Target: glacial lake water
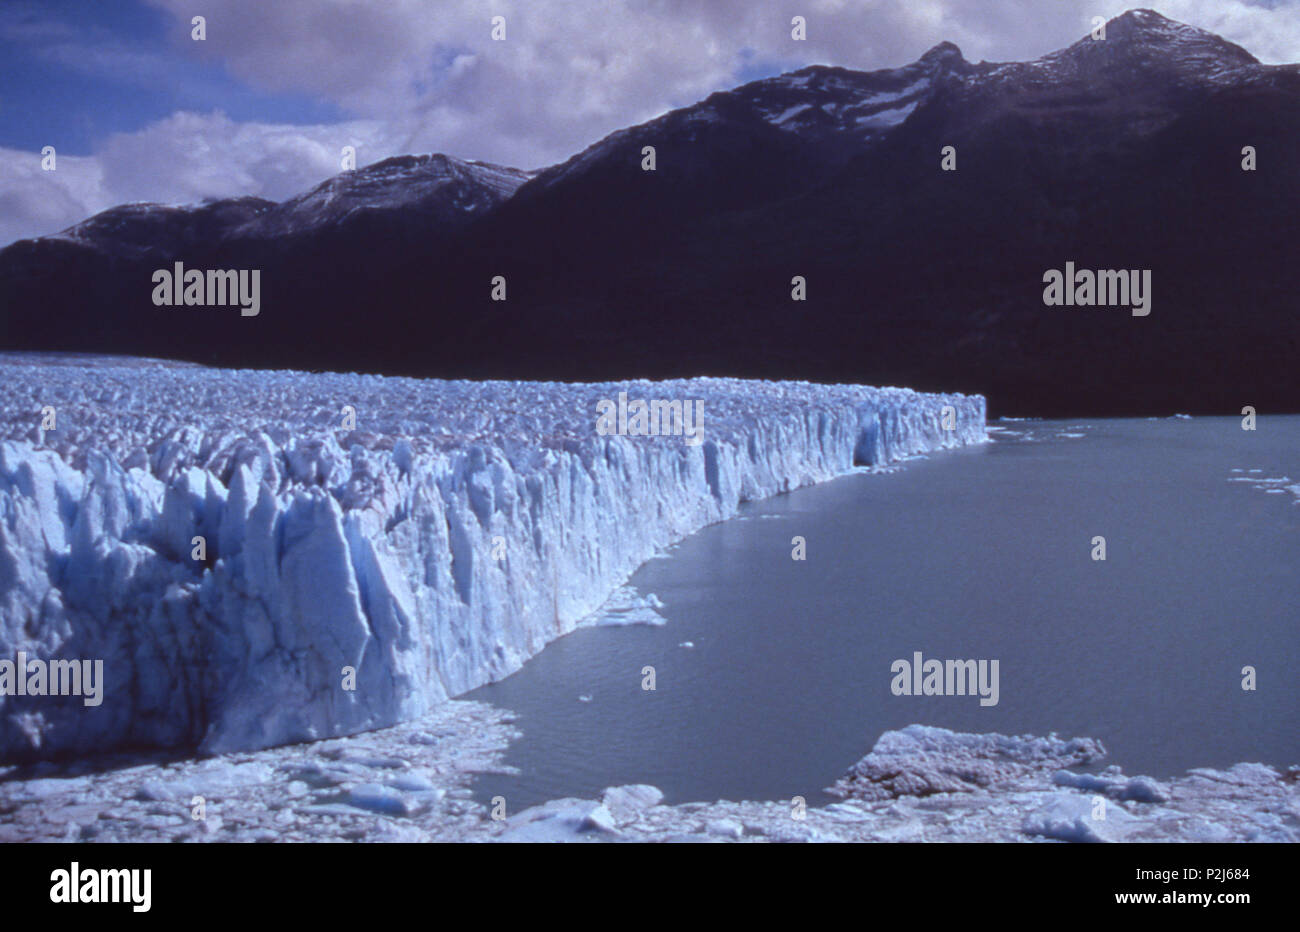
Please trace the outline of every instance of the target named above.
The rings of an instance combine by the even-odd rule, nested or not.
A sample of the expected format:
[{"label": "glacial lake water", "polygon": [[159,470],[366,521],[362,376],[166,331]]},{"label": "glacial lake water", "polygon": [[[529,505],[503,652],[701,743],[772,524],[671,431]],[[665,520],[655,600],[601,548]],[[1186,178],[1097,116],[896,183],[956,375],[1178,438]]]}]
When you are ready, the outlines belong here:
[{"label": "glacial lake water", "polygon": [[[666,626],[586,627],[556,641],[512,676],[468,695],[515,711],[522,734],[505,757],[519,776],[485,775],[475,782],[478,799],[505,796],[511,812],[559,796],[595,797],[606,785],[654,783],[670,802],[806,797],[811,803],[886,731],[918,722],[962,731],[1097,737],[1125,772],[1166,778],[1196,767],[1257,761],[1283,766],[1300,762],[1300,416],[1273,416],[1244,432],[1239,418],[998,422],[992,444],[911,460],[896,472],[854,475],[742,507],[739,518],[706,528],[639,569],[630,583],[661,598]],[[999,702],[983,708],[976,696],[895,696],[890,664],[918,652],[926,658],[999,660]],[[807,560],[793,561],[791,538],[805,537]],[[1257,690],[1242,690],[1244,665],[1257,669]],[[1106,561],[1091,559],[1096,535],[1106,537]],[[642,670],[655,667],[656,690],[642,690]]]}]

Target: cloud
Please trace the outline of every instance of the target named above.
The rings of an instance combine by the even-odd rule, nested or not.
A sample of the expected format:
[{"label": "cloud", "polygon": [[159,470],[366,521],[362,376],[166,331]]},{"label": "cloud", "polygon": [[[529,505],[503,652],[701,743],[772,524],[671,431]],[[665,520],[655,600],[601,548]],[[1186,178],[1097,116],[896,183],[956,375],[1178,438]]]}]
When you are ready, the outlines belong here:
[{"label": "cloud", "polygon": [[1300,4],[1292,0],[1274,0],[1270,2],[1246,2],[1242,0],[1166,0],[1158,9],[1167,16],[1216,33],[1244,47],[1263,62],[1273,64],[1300,62]]},{"label": "cloud", "polygon": [[0,149],[0,165],[5,166],[0,178],[0,244],[6,244],[18,239],[57,232],[112,204],[103,187],[102,170],[99,160],[93,157],[56,156],[54,171],[42,170],[40,154],[21,150]]},{"label": "cloud", "polygon": [[381,123],[364,121],[324,126],[289,126],[234,122],[221,113],[203,114],[181,112],[136,132],[112,135],[94,156],[57,156],[55,171],[42,171],[38,153],[0,148],[0,243],[57,232],[109,207],[137,200],[177,204],[198,202],[206,198],[254,195],[278,201],[299,194],[339,172],[343,146],[352,145],[361,164],[403,153],[400,139],[387,133]]},{"label": "cloud", "polygon": [[[673,4],[646,2],[612,5],[605,0],[570,0],[554,3],[495,3],[478,0],[446,0],[437,4],[400,0],[377,4],[284,0],[269,5],[258,0],[152,0],[184,24],[195,12],[207,16],[207,41],[194,42],[178,27],[175,42],[195,55],[219,59],[236,78],[265,91],[301,94],[329,101],[360,118],[384,120],[400,127],[420,147],[532,168],[551,163],[631,122],[647,119],[676,104],[688,103],[728,83],[740,66],[739,48],[720,24],[672,9]],[[506,16],[506,41],[491,40],[493,15]]]},{"label": "cloud", "polygon": [[288,126],[234,122],[221,113],[203,114],[181,112],[134,133],[112,135],[96,156],[102,165],[105,187],[124,200],[155,200],[171,203],[195,202],[204,198],[255,195],[278,201],[299,193],[339,171],[342,146],[356,146],[360,163],[397,154],[377,124],[361,122],[323,126]]}]

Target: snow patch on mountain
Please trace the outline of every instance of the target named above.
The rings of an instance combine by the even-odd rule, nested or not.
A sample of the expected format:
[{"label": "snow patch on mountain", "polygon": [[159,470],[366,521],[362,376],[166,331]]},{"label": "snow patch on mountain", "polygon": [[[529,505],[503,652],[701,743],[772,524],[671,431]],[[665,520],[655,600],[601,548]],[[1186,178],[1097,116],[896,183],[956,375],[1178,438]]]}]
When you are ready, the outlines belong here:
[{"label": "snow patch on mountain", "polygon": [[898,125],[932,93],[937,78],[964,63],[958,51],[955,56],[935,56],[902,68],[866,73],[817,66],[798,72],[756,82],[731,92],[750,106],[759,117],[778,129],[812,138],[830,134],[855,138],[861,143],[868,142],[880,132]]}]

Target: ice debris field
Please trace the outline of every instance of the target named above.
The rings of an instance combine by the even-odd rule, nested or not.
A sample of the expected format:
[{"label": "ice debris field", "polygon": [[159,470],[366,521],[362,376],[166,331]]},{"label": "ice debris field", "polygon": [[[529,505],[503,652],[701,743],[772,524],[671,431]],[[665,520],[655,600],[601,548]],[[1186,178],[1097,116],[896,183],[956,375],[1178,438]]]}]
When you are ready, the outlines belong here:
[{"label": "ice debris field", "polygon": [[[966,734],[916,725],[882,734],[873,747],[830,791],[840,800],[804,809],[793,800],[668,803],[659,788],[644,784],[610,786],[593,799],[559,798],[494,820],[469,786],[478,773],[511,771],[501,757],[517,732],[508,713],[486,704],[455,699],[413,722],[351,736],[292,746],[185,760],[136,754],[61,763],[39,762],[0,773],[0,842],[32,841],[159,842],[341,841],[454,842],[901,842],[1296,842],[1299,838],[1300,768],[1280,772],[1260,764],[1238,764],[1226,770],[1200,769],[1166,782],[1125,774],[1115,765],[1096,770],[1106,750],[1094,739]],[[195,821],[190,810],[197,795],[205,801],[205,818]]]},{"label": "ice debris field", "polygon": [[[0,412],[0,658],[103,660],[103,702],[90,708],[80,696],[0,695],[0,762],[131,748],[192,748],[215,753],[342,736],[412,721],[448,699],[511,673],[550,641],[583,623],[646,559],[697,529],[735,515],[739,504],[931,450],[986,441],[984,398],[854,386],[716,379],[598,384],[434,381],[345,374],[221,370],[151,360],[0,354],[5,407]],[[689,445],[682,436],[600,435],[596,407],[622,393],[633,399],[698,401],[703,442]]]}]

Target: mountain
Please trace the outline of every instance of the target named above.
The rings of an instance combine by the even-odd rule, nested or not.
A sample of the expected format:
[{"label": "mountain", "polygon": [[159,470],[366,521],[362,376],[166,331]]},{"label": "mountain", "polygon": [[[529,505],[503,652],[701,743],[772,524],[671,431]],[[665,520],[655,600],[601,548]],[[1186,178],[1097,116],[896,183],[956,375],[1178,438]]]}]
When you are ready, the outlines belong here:
[{"label": "mountain", "polygon": [[529,172],[487,163],[465,161],[440,154],[391,158],[364,168],[335,176],[307,193],[271,207],[228,231],[230,238],[267,238],[290,237],[327,229],[351,229],[356,225],[408,225],[411,232],[445,232],[457,228],[506,201],[531,176]]},{"label": "mountain", "polygon": [[254,197],[209,200],[199,205],[175,206],[143,202],[113,207],[42,241],[62,241],[100,253],[127,258],[164,256],[233,240],[293,237],[329,230],[351,231],[355,225],[378,220],[383,223],[410,224],[429,233],[452,230],[507,200],[532,174],[517,169],[434,154],[391,158],[355,171],[342,172],[306,193],[280,203]]},{"label": "mountain", "polygon": [[[816,66],[744,85],[609,136],[563,163],[532,174],[434,156],[398,158],[334,178],[300,198],[276,205],[250,198],[190,208],[114,208],[58,236],[17,243],[0,253],[0,305],[8,307],[0,347],[153,354],[230,365],[318,368],[448,377],[584,380],[710,374],[883,384],[985,393],[993,413],[1083,415],[1300,410],[1300,328],[1295,317],[1300,267],[1294,260],[1300,184],[1300,65],[1262,66],[1248,51],[1209,33],[1139,9],[1108,21],[1104,41],[1090,38],[1030,62],[972,63],[946,42],[905,67],[871,72]],[[262,313],[244,320],[227,309],[152,306],[149,273],[175,259],[192,268],[261,268]],[[1075,267],[1151,272],[1151,314],[1137,318],[1125,307],[1045,306],[1044,272]],[[792,277],[806,278],[807,301],[791,301]],[[490,299],[495,276],[507,279],[508,301]],[[941,170],[941,151],[956,150],[956,171]],[[1241,170],[1246,145],[1256,150],[1257,170]],[[656,171],[641,170],[645,146],[655,149]]]}]

